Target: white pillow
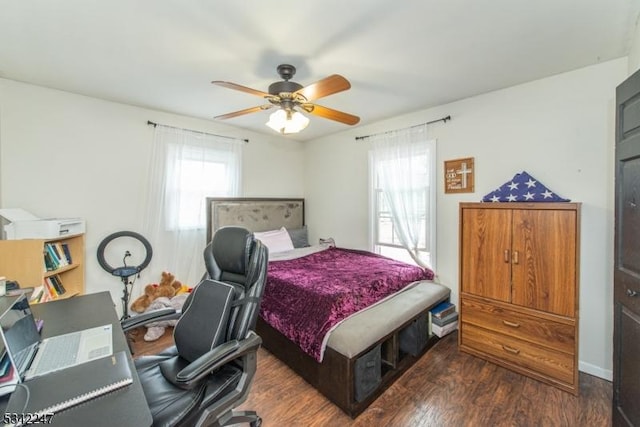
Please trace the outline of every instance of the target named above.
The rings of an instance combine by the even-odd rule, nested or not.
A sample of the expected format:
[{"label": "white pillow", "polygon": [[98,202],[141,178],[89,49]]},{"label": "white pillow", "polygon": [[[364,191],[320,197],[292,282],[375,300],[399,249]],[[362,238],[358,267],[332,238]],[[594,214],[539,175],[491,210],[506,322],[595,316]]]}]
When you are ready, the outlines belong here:
[{"label": "white pillow", "polygon": [[285,227],[280,228],[282,229],[263,232],[255,232],[254,236],[264,244],[268,248],[270,253],[276,253],[295,249],[294,248],[291,238]]}]

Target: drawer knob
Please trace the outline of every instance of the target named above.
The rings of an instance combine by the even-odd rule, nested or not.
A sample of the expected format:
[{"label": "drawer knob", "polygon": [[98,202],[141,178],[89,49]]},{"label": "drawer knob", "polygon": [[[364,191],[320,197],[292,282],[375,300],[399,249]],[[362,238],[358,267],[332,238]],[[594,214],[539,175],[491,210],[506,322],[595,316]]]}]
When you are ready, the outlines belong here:
[{"label": "drawer knob", "polygon": [[638,296],[639,293],[636,291],[629,289],[627,289],[626,292],[627,296],[631,297],[635,297]]},{"label": "drawer knob", "polygon": [[503,350],[507,351],[508,352],[517,355],[521,352],[519,351],[521,350],[517,349],[504,345],[502,345]]},{"label": "drawer knob", "polygon": [[502,321],[504,325],[515,328],[519,328],[520,326],[520,324],[518,323],[512,322],[505,320]]}]

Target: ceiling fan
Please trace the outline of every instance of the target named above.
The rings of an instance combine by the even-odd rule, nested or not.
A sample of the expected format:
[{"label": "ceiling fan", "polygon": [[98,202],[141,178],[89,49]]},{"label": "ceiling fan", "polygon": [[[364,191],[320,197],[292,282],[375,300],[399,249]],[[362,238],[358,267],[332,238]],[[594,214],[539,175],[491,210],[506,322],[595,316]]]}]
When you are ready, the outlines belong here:
[{"label": "ceiling fan", "polygon": [[266,104],[216,116],[215,119],[228,119],[277,107],[279,109],[270,115],[270,119],[266,125],[283,134],[299,132],[307,126],[309,119],[300,112],[302,111],[328,119],[351,125],[357,124],[361,119],[357,116],[322,106],[314,103],[315,100],[349,89],[351,85],[342,75],[334,74],[307,86],[303,86],[290,80],[295,75],[296,69],[293,65],[282,64],[277,67],[277,72],[283,80],[271,84],[268,89],[268,93],[226,81],[212,81],[213,84],[259,96],[267,100]]}]

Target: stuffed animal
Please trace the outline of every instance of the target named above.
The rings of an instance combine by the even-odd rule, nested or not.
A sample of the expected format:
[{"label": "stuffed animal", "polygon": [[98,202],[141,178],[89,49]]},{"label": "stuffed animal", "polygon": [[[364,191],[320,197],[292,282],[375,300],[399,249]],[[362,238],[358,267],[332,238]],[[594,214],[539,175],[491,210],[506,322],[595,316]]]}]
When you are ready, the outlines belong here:
[{"label": "stuffed animal", "polygon": [[[185,301],[188,296],[188,293],[182,293],[171,298],[163,297],[156,298],[149,306],[146,311],[156,310],[164,308],[171,308],[179,310],[183,307]],[[178,320],[170,320],[168,321],[160,321],[151,323],[147,325],[147,331],[143,339],[148,342],[158,340],[165,332],[167,326],[175,326]]]},{"label": "stuffed animal", "polygon": [[138,313],[142,313],[145,312],[152,302],[158,298],[165,297],[170,299],[175,296],[178,292],[182,292],[183,286],[181,282],[176,280],[174,274],[167,272],[162,272],[161,279],[159,284],[150,284],[145,286],[143,295],[137,298],[131,305],[131,310]]}]

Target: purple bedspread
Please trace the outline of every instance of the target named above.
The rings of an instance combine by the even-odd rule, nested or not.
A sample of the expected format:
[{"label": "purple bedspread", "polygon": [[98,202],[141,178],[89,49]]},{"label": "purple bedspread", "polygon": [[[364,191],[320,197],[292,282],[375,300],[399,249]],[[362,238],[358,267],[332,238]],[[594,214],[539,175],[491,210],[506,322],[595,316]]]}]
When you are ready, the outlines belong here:
[{"label": "purple bedspread", "polygon": [[321,363],[324,352],[325,337],[335,325],[352,314],[369,306],[398,291],[417,280],[431,280],[434,275],[432,271],[390,259],[373,253],[337,248],[329,249],[299,258],[285,261],[270,261],[268,271],[268,277],[261,307],[261,315],[264,320],[296,344],[305,352]]}]

